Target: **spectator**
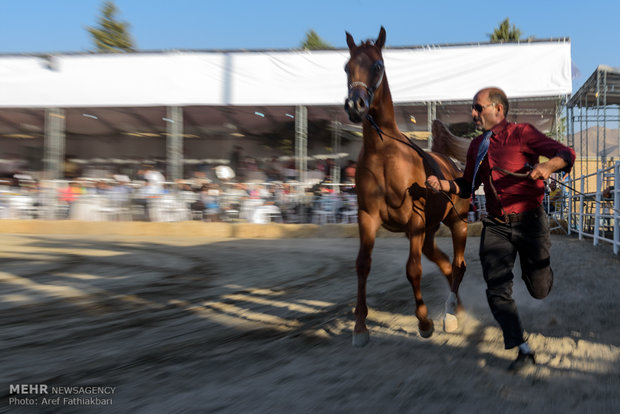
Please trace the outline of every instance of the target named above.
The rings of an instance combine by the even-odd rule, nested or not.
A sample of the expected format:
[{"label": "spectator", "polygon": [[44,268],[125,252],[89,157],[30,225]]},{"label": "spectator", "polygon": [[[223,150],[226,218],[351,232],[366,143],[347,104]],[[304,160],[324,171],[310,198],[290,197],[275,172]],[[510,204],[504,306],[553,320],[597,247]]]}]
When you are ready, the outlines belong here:
[{"label": "spectator", "polygon": [[203,187],[200,196],[201,201],[204,206],[204,221],[210,222],[219,221],[220,209],[220,204],[219,199],[220,195],[220,191],[218,186],[214,184],[208,184]]},{"label": "spectator", "polygon": [[82,186],[77,182],[70,182],[67,186],[59,189],[59,200],[65,205],[66,209],[66,218],[70,217],[73,206],[74,203],[83,192]]},{"label": "spectator", "polygon": [[275,155],[270,162],[266,163],[264,170],[267,177],[267,181],[281,181],[283,177],[282,172],[283,168],[281,164],[278,159]]},{"label": "spectator", "polygon": [[242,173],[241,170],[242,155],[241,152],[242,148],[238,145],[235,145],[233,150],[230,155],[230,166],[234,172],[238,180],[241,180]]},{"label": "spectator", "polygon": [[342,174],[341,181],[342,183],[351,184],[355,184],[356,162],[352,160],[349,160],[347,164],[343,170],[344,174]]},{"label": "spectator", "polygon": [[553,212],[560,207],[563,197],[563,193],[555,181],[551,180],[549,183],[549,212]]},{"label": "spectator", "polygon": [[294,161],[289,161],[283,169],[283,174],[285,181],[293,181],[297,180],[298,176],[298,173],[295,167],[295,165]]}]

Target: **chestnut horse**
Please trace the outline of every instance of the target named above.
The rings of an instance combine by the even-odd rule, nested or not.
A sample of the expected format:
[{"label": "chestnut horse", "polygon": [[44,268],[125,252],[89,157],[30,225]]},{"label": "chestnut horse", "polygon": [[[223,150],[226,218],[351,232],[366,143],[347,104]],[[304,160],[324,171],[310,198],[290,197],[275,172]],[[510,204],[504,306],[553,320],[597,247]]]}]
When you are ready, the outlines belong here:
[{"label": "chestnut horse", "polygon": [[[435,329],[421,294],[421,253],[437,265],[448,281],[451,291],[447,300],[444,321],[444,331],[454,331],[458,324],[456,313],[458,300],[458,290],[466,268],[464,257],[467,232],[466,216],[469,208],[468,200],[442,193],[433,193],[425,184],[427,175],[435,175],[450,180],[462,175],[452,161],[444,155],[426,152],[405,137],[399,130],[395,120],[393,103],[383,62],[382,51],[386,36],[385,30],[382,26],[377,41],[365,41],[358,46],[351,35],[346,31],[346,38],[350,53],[350,58],[345,67],[348,79],[348,96],[345,102],[345,109],[351,122],[363,123],[363,146],[359,156],[355,177],[359,209],[358,220],[360,244],[356,265],[358,282],[357,286],[356,321],[353,333],[353,346],[365,346],[369,339],[369,333],[365,323],[368,312],[366,301],[366,286],[371,264],[371,256],[377,232],[380,226],[394,232],[405,232],[409,240],[409,255],[406,267],[406,276],[412,287],[415,300],[419,331],[422,337],[430,337]],[[442,222],[451,230],[454,256],[452,262],[436,245],[435,234]]]}]

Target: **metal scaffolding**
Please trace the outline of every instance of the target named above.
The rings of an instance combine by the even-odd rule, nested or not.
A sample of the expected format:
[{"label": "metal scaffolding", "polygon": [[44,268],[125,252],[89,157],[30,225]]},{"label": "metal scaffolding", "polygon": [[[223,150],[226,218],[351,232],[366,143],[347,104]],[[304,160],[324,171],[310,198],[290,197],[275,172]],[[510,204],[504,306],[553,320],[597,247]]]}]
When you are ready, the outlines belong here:
[{"label": "metal scaffolding", "polygon": [[[577,154],[577,167],[574,171],[574,176],[586,176],[600,169],[604,169],[619,159],[620,137],[620,130],[618,126],[620,121],[620,68],[613,68],[601,64],[577,92],[571,98],[566,105],[567,123],[567,142],[570,147],[574,148]],[[591,192],[592,188],[585,188],[586,192]]]}]

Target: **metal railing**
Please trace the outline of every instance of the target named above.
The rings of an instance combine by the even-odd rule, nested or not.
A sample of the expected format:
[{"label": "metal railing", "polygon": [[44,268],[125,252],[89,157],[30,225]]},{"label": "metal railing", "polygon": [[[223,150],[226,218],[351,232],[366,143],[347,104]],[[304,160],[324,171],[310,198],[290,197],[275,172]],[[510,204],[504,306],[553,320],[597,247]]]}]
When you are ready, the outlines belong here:
[{"label": "metal railing", "polygon": [[[620,179],[620,162],[616,162],[615,165],[599,170],[594,173],[571,180],[566,183],[569,187],[564,213],[566,214],[568,234],[577,233],[580,240],[586,237],[592,238],[594,246],[602,242],[612,243],[614,254],[618,254],[620,250],[620,190],[618,186]],[[596,176],[596,192],[585,192],[587,179]]]}]

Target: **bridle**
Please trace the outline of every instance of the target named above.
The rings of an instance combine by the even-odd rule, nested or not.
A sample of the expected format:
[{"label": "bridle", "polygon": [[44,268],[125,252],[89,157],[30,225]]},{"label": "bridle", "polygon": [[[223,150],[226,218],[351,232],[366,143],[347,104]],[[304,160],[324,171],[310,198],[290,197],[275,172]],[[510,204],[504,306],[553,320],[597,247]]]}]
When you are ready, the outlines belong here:
[{"label": "bridle", "polygon": [[365,89],[368,95],[369,106],[372,103],[374,96],[375,91],[378,89],[381,84],[384,77],[385,71],[383,60],[379,59],[373,62],[373,72],[380,72],[376,82],[373,86],[369,87],[365,82],[359,81],[354,81],[349,83],[348,92],[350,97],[352,89],[359,87],[361,87]]}]

